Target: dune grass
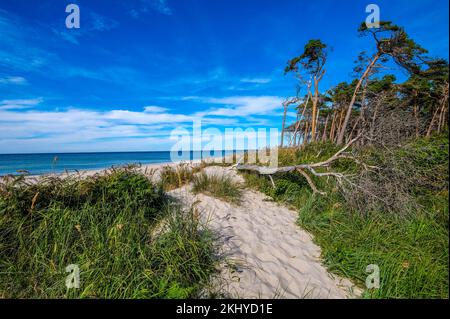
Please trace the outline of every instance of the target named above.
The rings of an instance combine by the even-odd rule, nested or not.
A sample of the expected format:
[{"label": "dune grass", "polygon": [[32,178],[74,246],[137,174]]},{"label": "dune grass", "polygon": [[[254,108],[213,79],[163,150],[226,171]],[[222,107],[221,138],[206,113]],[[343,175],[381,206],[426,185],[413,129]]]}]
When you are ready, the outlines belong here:
[{"label": "dune grass", "polygon": [[242,193],[241,187],[230,177],[222,174],[213,174],[209,175],[203,171],[194,176],[193,181],[193,185],[192,190],[194,194],[203,193],[212,196],[230,203],[238,205],[241,203]]},{"label": "dune grass", "polygon": [[[131,169],[124,168],[111,171],[105,174],[82,178],[72,177],[64,178],[48,177],[34,182],[22,177],[10,177],[0,184],[0,296],[6,298],[181,298],[196,297],[208,283],[209,278],[214,272],[213,243],[211,234],[199,223],[193,211],[184,211],[170,203],[162,188],[153,184],[143,175]],[[66,275],[65,268],[71,264],[79,265],[80,272],[80,289],[67,289],[65,285]]]},{"label": "dune grass", "polygon": [[[413,182],[404,190],[414,203],[405,203],[402,208],[390,210],[378,208],[367,205],[367,209],[354,207],[353,203],[345,198],[332,179],[313,178],[318,188],[327,191],[327,196],[313,195],[307,183],[301,175],[294,173],[286,174],[275,177],[275,190],[267,178],[249,173],[243,174],[248,185],[264,192],[276,200],[297,208],[299,212],[298,224],[313,234],[317,244],[321,246],[323,259],[328,268],[332,272],[351,278],[363,288],[367,276],[366,267],[370,264],[378,264],[380,271],[380,289],[364,290],[363,298],[449,298],[449,241],[448,170],[448,133],[431,139],[420,139],[400,148],[389,151],[389,157],[381,149],[370,149],[366,155],[379,164],[393,163],[384,159],[392,157],[397,164],[400,176],[408,176]],[[311,162],[325,159],[336,151],[335,146],[328,144],[313,144],[302,150],[281,149],[279,155],[280,165]],[[333,170],[352,172],[355,168],[349,163],[344,161],[333,166]]]},{"label": "dune grass", "polygon": [[186,164],[181,164],[174,166],[166,166],[162,167],[160,174],[160,185],[165,191],[169,191],[181,187],[186,184],[192,181],[194,174],[199,171],[199,168],[195,166],[190,166]]}]

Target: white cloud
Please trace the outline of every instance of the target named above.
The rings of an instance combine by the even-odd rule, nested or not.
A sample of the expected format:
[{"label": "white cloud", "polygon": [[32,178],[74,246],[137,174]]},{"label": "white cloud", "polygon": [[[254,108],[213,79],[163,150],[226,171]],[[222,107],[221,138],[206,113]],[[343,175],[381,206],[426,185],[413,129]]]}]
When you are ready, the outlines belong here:
[{"label": "white cloud", "polygon": [[0,84],[7,84],[22,85],[27,84],[27,82],[25,78],[18,76],[7,76],[9,77],[4,77],[0,78]]},{"label": "white cloud", "polygon": [[145,106],[144,109],[145,112],[150,113],[161,113],[166,112],[170,109],[164,107],[156,106]]},{"label": "white cloud", "polygon": [[109,120],[113,120],[125,123],[142,124],[167,123],[179,123],[192,121],[194,119],[191,116],[182,114],[160,113],[153,113],[139,112],[124,110],[113,110],[106,113],[102,114],[102,118]]},{"label": "white cloud", "polygon": [[[122,150],[143,150],[167,148],[174,142],[169,139],[171,131],[177,127],[185,125],[189,128],[194,120],[201,120],[204,125],[236,125],[236,119],[214,117],[200,118],[199,116],[165,112],[167,108],[152,106],[147,107],[142,111],[119,110],[101,111],[74,109],[70,109],[63,111],[45,111],[30,109],[42,102],[41,98],[28,100],[5,100],[0,102],[0,153],[13,153],[59,151]],[[151,140],[157,144],[149,144]],[[126,139],[129,144],[123,143]],[[99,149],[94,149],[96,144]]]},{"label": "white cloud", "polygon": [[190,114],[174,113],[165,107],[154,105],[145,106],[140,112],[126,109],[114,109],[105,111],[71,108],[60,111],[43,110],[43,107],[34,108],[42,103],[43,98],[6,100],[0,101],[0,153],[47,152],[57,151],[61,152],[70,151],[156,150],[169,149],[174,142],[170,137],[172,130],[180,127],[191,128],[193,121],[201,120],[203,128],[211,127],[226,128],[268,126],[267,119],[260,115],[274,114],[275,110],[281,108],[281,98],[272,96],[251,97],[237,97],[212,98],[188,97],[183,100],[195,100],[221,106],[201,112]]},{"label": "white cloud", "polygon": [[4,100],[0,101],[0,110],[24,109],[28,109],[33,107],[36,106],[42,102],[42,98],[37,98],[33,99],[22,99],[8,100]]},{"label": "white cloud", "polygon": [[211,108],[203,112],[198,112],[197,116],[217,116],[240,117],[244,117],[258,115],[276,115],[278,114],[277,110],[281,109],[282,98],[275,96],[239,96],[219,98],[213,98],[209,97],[205,98],[201,97],[194,97],[185,97],[184,100],[196,100],[203,103],[210,104],[216,104],[223,105],[223,107],[215,108]]},{"label": "white cloud", "polygon": [[[119,150],[121,144],[123,150],[153,149],[149,141],[163,138],[170,133],[170,126],[165,123],[170,118],[171,122],[175,122],[174,118],[159,116],[157,117],[150,113],[122,111],[111,111],[101,112],[88,110],[70,109],[63,112],[30,110],[26,111],[0,110],[0,153],[46,152],[51,151],[84,151],[107,150]],[[143,139],[146,139],[147,147],[144,147]],[[129,144],[123,144],[125,140],[129,140]]]},{"label": "white cloud", "polygon": [[242,77],[241,82],[245,83],[260,84],[266,84],[271,82],[271,79],[269,78],[243,78]]}]

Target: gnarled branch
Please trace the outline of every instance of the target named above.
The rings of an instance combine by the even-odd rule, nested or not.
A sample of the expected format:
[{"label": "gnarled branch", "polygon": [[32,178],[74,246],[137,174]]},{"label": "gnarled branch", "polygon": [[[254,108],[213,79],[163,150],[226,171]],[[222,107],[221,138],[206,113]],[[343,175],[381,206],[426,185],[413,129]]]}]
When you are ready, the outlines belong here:
[{"label": "gnarled branch", "polygon": [[342,180],[352,184],[348,177],[342,173],[336,172],[328,172],[320,173],[315,170],[316,168],[327,167],[336,160],[343,158],[352,159],[359,164],[361,164],[365,169],[369,168],[377,168],[365,164],[348,155],[344,154],[345,151],[363,135],[359,134],[358,136],[351,140],[342,148],[332,156],[326,160],[318,163],[303,164],[281,167],[270,167],[254,165],[236,164],[235,169],[242,171],[254,171],[262,175],[268,175],[272,182],[273,187],[274,185],[271,175],[294,171],[298,171],[307,181],[314,193],[318,193],[325,196],[325,193],[318,190],[311,178],[305,171],[306,169],[315,176],[322,177],[327,176],[331,176],[337,179],[338,183],[342,185]]}]

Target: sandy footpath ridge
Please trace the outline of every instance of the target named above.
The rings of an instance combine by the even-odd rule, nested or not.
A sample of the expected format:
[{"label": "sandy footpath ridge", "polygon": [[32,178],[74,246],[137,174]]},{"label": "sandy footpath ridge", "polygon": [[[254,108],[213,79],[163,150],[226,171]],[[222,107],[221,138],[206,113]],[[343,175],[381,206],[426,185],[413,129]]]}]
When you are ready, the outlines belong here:
[{"label": "sandy footpath ridge", "polygon": [[[192,186],[188,185],[169,192],[173,197],[181,202],[184,206],[189,207],[194,204],[202,219],[215,234],[221,255],[220,275],[217,284],[227,296],[238,298],[352,298],[361,294],[361,290],[347,279],[329,274],[320,259],[320,247],[313,243],[312,236],[296,224],[298,213],[272,201],[264,194],[248,189],[244,190],[241,205],[237,206],[203,194],[194,195],[190,190]],[[165,166],[176,167],[180,163],[162,163],[143,166],[137,169],[155,181],[159,180],[161,169]],[[244,183],[243,179],[230,167],[209,166],[202,169],[208,174],[226,174],[239,183]],[[93,170],[67,174],[50,174],[59,177],[72,176],[87,177],[98,173],[102,174],[106,170]],[[43,176],[28,176],[31,182],[39,180]],[[199,161],[184,163],[190,166],[199,164]]]},{"label": "sandy footpath ridge", "polygon": [[[190,191],[191,186],[186,186],[170,192],[171,195],[187,206],[194,204],[204,220],[208,222],[208,227],[214,232],[221,247],[221,255],[225,257],[221,267],[221,276],[227,284],[224,288],[231,297],[252,298],[346,298],[357,296],[360,292],[349,280],[330,275],[320,261],[320,248],[313,243],[311,235],[296,225],[297,213],[269,200],[264,194],[250,190],[244,190],[242,205],[236,206],[203,194],[193,195]],[[206,174],[227,174],[240,183],[244,181],[231,169],[213,166],[205,168]]]}]

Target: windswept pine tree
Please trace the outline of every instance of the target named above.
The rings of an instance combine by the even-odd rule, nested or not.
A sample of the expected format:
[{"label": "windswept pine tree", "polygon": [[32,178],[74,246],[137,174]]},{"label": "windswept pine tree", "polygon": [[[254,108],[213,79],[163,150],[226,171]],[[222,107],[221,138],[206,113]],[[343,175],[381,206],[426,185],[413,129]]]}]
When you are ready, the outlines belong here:
[{"label": "windswept pine tree", "polygon": [[[425,56],[427,51],[409,37],[405,30],[389,21],[383,21],[378,28],[368,28],[364,22],[358,30],[360,36],[368,36],[374,40],[375,48],[372,56],[365,51],[358,55],[353,73],[357,77],[349,83],[343,81],[325,93],[320,92],[319,85],[326,72],[325,65],[327,61],[327,45],[320,40],[310,40],[305,46],[302,54],[289,60],[284,73],[293,73],[299,81],[299,86],[306,86],[306,94],[303,98],[298,97],[299,87],[295,97],[288,99],[283,103],[284,109],[282,136],[282,147],[286,133],[290,134],[289,145],[298,147],[314,141],[331,141],[339,146],[355,137],[362,134],[366,137],[357,143],[362,144],[374,139],[384,140],[388,143],[397,137],[405,139],[411,137],[430,136],[434,131],[441,132],[448,126],[448,61],[438,58],[431,59]],[[390,65],[389,60],[410,76],[404,83],[396,83],[396,76],[385,72]],[[296,104],[297,120],[288,126],[285,122],[288,109],[291,104]]]},{"label": "windswept pine tree", "polygon": [[[425,57],[427,51],[410,38],[402,28],[389,22],[381,22],[380,28],[369,29],[363,24],[359,30],[360,35],[371,37],[375,43],[375,51],[370,55],[364,52],[358,55],[352,80],[338,84],[325,91],[318,91],[319,83],[325,73],[326,47],[320,40],[310,41],[305,47],[305,52],[289,61],[285,72],[294,74],[307,90],[306,96],[286,99],[285,114],[289,105],[296,104],[297,120],[286,128],[286,134],[290,135],[289,146],[279,150],[279,166],[275,168],[256,165],[238,164],[237,169],[243,173],[247,183],[264,192],[275,200],[298,208],[298,224],[312,232],[322,249],[327,265],[338,274],[349,276],[364,287],[365,269],[370,264],[378,264],[381,274],[380,289],[365,289],[363,297],[374,298],[448,298],[448,122],[449,66],[447,60]],[[406,74],[406,80],[399,81],[392,66]]]},{"label": "windswept pine tree", "polygon": [[343,124],[338,136],[337,143],[342,144],[345,136],[352,111],[358,93],[363,82],[369,75],[379,60],[386,61],[389,57],[398,65],[411,73],[417,73],[420,69],[420,63],[423,59],[422,55],[428,52],[413,41],[402,28],[393,24],[389,21],[382,21],[379,28],[368,28],[366,23],[362,23],[359,29],[360,36],[370,36],[375,40],[376,50],[370,61],[357,83],[351,99],[347,108]]},{"label": "windswept pine tree", "polygon": [[[310,40],[305,46],[302,54],[288,61],[288,64],[285,68],[285,73],[294,72],[300,80],[306,83],[305,77],[310,79],[313,83],[314,94],[312,97],[311,131],[311,139],[316,141],[317,127],[317,120],[319,97],[319,85],[326,71],[325,66],[327,58],[327,45],[323,43],[319,38],[314,40]],[[308,95],[311,95],[310,86],[312,85],[308,85]]]}]

